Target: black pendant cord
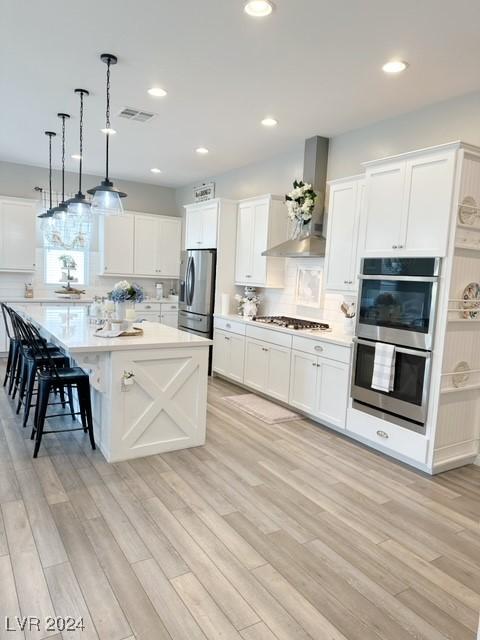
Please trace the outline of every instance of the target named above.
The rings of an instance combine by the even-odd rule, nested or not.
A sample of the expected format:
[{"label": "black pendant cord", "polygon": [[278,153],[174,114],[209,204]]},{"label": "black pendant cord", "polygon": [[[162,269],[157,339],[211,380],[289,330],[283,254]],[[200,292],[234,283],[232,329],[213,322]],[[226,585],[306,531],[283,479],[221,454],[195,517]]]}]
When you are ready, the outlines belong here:
[{"label": "black pendant cord", "polygon": [[62,171],[62,204],[65,200],[65,115],[62,115]]},{"label": "black pendant cord", "polygon": [[49,136],[49,212],[53,209],[52,195],[52,139],[57,133],[50,131],[45,131],[45,135]]},{"label": "black pendant cord", "polygon": [[80,116],[79,139],[79,153],[80,157],[79,162],[79,194],[83,193],[82,192],[82,180],[83,158],[83,120],[84,106],[83,102],[84,98],[84,94],[83,91],[80,91]]},{"label": "black pendant cord", "polygon": [[107,60],[107,69],[106,92],[106,127],[107,131],[106,136],[106,181],[109,181],[109,157],[110,119],[110,72],[111,60],[109,57]]}]

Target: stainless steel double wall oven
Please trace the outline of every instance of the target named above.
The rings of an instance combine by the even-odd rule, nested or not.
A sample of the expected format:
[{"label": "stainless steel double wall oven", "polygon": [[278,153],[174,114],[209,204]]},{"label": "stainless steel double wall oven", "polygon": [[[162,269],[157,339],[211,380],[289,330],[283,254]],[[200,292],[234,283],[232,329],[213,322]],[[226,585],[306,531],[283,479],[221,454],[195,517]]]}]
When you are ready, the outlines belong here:
[{"label": "stainless steel double wall oven", "polygon": [[[365,258],[362,262],[357,318],[352,385],[353,407],[424,434],[427,412],[430,370],[434,333],[440,258]],[[388,394],[371,388],[376,341],[396,345],[394,389]]]}]

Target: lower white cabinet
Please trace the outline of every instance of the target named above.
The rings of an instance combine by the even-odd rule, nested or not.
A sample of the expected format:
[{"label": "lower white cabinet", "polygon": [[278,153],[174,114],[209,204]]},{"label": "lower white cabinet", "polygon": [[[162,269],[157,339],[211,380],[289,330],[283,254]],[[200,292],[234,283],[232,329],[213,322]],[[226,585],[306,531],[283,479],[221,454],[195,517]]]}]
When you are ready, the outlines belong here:
[{"label": "lower white cabinet", "polygon": [[168,311],[164,312],[163,309],[160,315],[160,322],[165,325],[176,328],[178,327],[178,311]]},{"label": "lower white cabinet", "polygon": [[0,313],[0,353],[5,353],[8,349],[9,345],[7,345],[7,336],[5,327],[2,315]]},{"label": "lower white cabinet", "polygon": [[213,370],[222,375],[240,383],[244,383],[245,336],[236,334],[217,329],[215,329],[214,337],[213,358]]},{"label": "lower white cabinet", "polygon": [[247,337],[245,345],[245,360],[244,383],[250,387],[284,402],[288,402],[289,390],[290,368],[290,356],[291,350],[288,348],[268,343]]},{"label": "lower white cabinet", "polygon": [[349,364],[340,362],[298,351],[292,351],[291,360],[290,393],[289,404],[324,421],[328,424],[344,429],[346,424],[346,417],[350,369]]}]

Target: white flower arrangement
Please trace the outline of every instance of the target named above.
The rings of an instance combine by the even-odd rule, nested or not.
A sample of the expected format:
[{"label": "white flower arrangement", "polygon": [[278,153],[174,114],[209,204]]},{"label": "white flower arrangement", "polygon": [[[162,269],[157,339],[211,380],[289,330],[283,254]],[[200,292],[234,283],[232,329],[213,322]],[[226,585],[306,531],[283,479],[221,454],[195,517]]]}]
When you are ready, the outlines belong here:
[{"label": "white flower arrangement", "polygon": [[286,205],[289,219],[292,221],[296,220],[306,225],[311,220],[317,195],[313,189],[311,184],[295,180],[293,184],[293,190],[285,196]]},{"label": "white flower arrangement", "polygon": [[249,304],[253,304],[257,307],[260,302],[261,298],[256,292],[255,288],[246,286],[244,290],[244,295],[236,294],[235,299],[238,304],[238,314],[243,315],[244,313],[245,305]]}]

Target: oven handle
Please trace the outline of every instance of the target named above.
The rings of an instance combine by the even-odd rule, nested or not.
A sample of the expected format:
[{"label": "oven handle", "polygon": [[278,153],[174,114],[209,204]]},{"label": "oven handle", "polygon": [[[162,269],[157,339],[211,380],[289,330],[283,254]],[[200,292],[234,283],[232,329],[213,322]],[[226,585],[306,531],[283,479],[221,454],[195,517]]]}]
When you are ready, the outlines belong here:
[{"label": "oven handle", "polygon": [[379,281],[377,280],[398,281],[425,282],[430,282],[434,283],[438,282],[439,278],[438,276],[403,276],[381,275],[359,275],[359,280],[372,280]]},{"label": "oven handle", "polygon": [[[394,345],[395,347],[395,351],[400,353],[404,353],[408,355],[412,355],[420,357],[424,357],[426,360],[431,358],[432,352],[413,349],[406,348],[399,346]],[[371,341],[365,340],[355,337],[353,339],[354,344],[355,343],[373,347],[374,348],[377,341]]]}]

